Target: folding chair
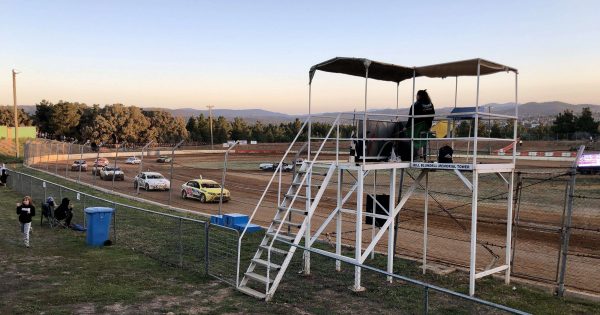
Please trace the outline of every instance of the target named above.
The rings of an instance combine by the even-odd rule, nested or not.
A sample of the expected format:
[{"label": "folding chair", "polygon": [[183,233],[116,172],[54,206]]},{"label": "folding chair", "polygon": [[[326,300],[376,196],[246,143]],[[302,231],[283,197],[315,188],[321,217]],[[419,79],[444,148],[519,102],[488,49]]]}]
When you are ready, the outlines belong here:
[{"label": "folding chair", "polygon": [[42,214],[40,217],[40,226],[43,226],[44,218],[48,223],[48,225],[52,228],[58,225],[59,223],[54,217],[54,206],[51,206],[47,203],[43,203],[42,206]]}]

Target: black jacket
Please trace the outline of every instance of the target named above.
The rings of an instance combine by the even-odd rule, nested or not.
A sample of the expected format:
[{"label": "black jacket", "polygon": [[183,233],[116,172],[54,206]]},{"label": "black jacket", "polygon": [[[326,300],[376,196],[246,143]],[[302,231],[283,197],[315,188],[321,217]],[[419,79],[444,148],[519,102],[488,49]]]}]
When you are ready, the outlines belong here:
[{"label": "black jacket", "polygon": [[[16,212],[19,216],[19,222],[24,223],[28,223],[32,222],[32,217],[35,216],[35,207],[31,204],[27,206],[21,205],[16,208]],[[25,211],[23,210],[29,210],[29,212]]]},{"label": "black jacket", "polygon": [[[435,114],[435,110],[432,103],[425,104],[418,100],[409,110],[409,115],[412,115],[414,107],[414,115],[431,115]],[[430,127],[431,127],[434,117],[414,117],[415,125],[424,122]],[[411,126],[412,122],[412,118],[408,118],[407,129]]]},{"label": "black jacket", "polygon": [[69,213],[71,213],[72,209],[69,205],[70,201],[68,198],[63,198],[60,205],[54,210],[54,217],[58,220],[62,220],[66,218]]}]

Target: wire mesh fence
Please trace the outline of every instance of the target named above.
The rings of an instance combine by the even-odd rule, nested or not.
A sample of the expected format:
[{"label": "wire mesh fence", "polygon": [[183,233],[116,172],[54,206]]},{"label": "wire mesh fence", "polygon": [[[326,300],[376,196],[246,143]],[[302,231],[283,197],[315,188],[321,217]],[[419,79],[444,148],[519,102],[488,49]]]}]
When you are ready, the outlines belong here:
[{"label": "wire mesh fence", "polygon": [[[190,218],[177,216],[141,208],[101,198],[16,171],[10,171],[7,184],[13,190],[32,197],[34,204],[40,205],[46,201],[48,197],[52,197],[59,203],[65,198],[69,199],[73,208],[73,219],[71,223],[87,228],[85,209],[89,207],[106,207],[114,209],[111,226],[109,233],[109,239],[114,243],[143,254],[166,264],[195,272],[204,273],[213,276],[235,286],[238,232],[235,230],[216,225],[211,225],[207,222]],[[40,220],[43,226],[44,221]]]},{"label": "wire mesh fence", "polygon": [[[571,235],[568,249],[565,286],[600,293],[600,272],[600,214],[598,210],[600,187],[600,178],[596,175],[578,175],[573,198],[572,225],[566,226],[564,211],[568,198],[567,185],[571,178],[567,168],[540,167],[523,168],[514,176],[514,200],[509,201],[505,174],[503,179],[494,174],[483,174],[479,176],[478,217],[477,268],[486,269],[504,263],[506,254],[506,209],[509,202],[514,204],[513,218],[512,273],[517,276],[551,284],[557,283],[561,249],[565,231],[569,230]],[[154,156],[144,156],[143,168],[138,165],[124,165],[125,158],[139,151],[139,147],[118,151],[101,148],[101,153],[108,157],[109,161],[123,167],[126,172],[124,181],[104,180],[87,172],[72,171],[72,162],[82,157],[93,162],[98,154],[89,147],[66,143],[36,142],[28,146],[26,163],[36,168],[107,189],[181,208],[217,215],[219,204],[204,204],[181,197],[179,187],[188,180],[199,176],[220,179],[223,162],[221,156],[217,154],[189,157],[175,155],[170,192],[134,191],[132,178],[140,169],[160,172],[169,178],[170,165],[156,162]],[[470,237],[472,192],[456,174],[446,171],[429,172],[429,200],[428,255],[431,261],[462,267],[467,267]],[[223,207],[223,211],[251,213],[272,173],[258,170],[257,158],[270,162],[278,161],[282,156],[265,154],[258,157],[247,154],[235,154],[230,156],[227,188],[232,191],[232,201]],[[425,189],[420,185],[399,214],[398,240],[396,244],[397,254],[420,259],[422,254]],[[389,194],[389,174],[381,170],[377,175],[372,171],[365,179],[365,194]],[[261,207],[274,212],[263,211],[255,219],[255,223],[265,226],[270,223],[281,196],[277,196],[277,185],[273,185]],[[337,196],[333,187],[325,192],[313,217],[316,223],[324,221],[329,211],[335,207]],[[342,240],[345,245],[354,246],[354,218],[343,216]],[[406,169],[402,188],[405,192],[419,173]],[[284,173],[281,181],[284,193],[291,182],[293,172]],[[335,229],[326,229],[322,238],[334,242],[336,235]],[[351,175],[345,174],[343,186],[347,192],[354,183]],[[375,227],[363,225],[363,236],[378,232]],[[346,205],[349,209],[356,206],[355,198],[350,198]],[[335,155],[324,153],[323,159],[335,160]],[[337,172],[332,178],[330,186],[337,186]],[[174,223],[170,229],[177,232],[178,226]],[[464,172],[467,179],[471,179],[469,172]],[[54,195],[66,194],[55,190]],[[301,150],[300,143],[293,150]],[[365,236],[365,244],[371,240]],[[292,162],[292,156],[285,161]]]}]

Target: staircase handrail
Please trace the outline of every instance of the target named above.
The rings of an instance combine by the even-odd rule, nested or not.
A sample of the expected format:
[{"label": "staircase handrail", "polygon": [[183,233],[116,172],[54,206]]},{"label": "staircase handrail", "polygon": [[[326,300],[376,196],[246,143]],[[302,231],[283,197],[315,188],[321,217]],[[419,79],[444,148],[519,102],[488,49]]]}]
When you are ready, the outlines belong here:
[{"label": "staircase handrail", "polygon": [[[298,187],[302,187],[306,179],[312,171],[314,164],[334,129],[339,122],[340,116],[342,114],[338,114],[336,118],[319,148],[312,159],[309,163],[307,168],[301,181],[298,185]],[[270,263],[270,259],[272,247],[275,240],[279,234],[283,225],[283,218],[278,226],[276,231],[273,236],[267,249],[267,262]],[[296,199],[301,189],[297,189],[291,201],[287,206],[286,210],[282,218],[288,217],[290,210]],[[267,279],[270,279],[270,265],[267,265],[267,273],[266,275]],[[269,287],[269,281],[266,281],[266,293],[268,293]],[[309,218],[310,214],[309,212],[304,220]],[[311,201],[307,199],[307,203]],[[310,210],[312,209],[312,204]],[[239,256],[239,249],[238,254]]]},{"label": "staircase handrail", "polygon": [[237,262],[236,287],[239,287],[240,256],[241,248],[241,242],[246,233],[249,225],[252,221],[257,212],[258,209],[262,203],[274,180],[277,173],[282,171],[282,166],[285,159],[299,138],[308,123],[309,119],[307,118],[302,125],[299,130],[297,134],[284,154],[278,165],[265,189],[251,215],[248,221],[248,223],[243,230],[238,239]]}]

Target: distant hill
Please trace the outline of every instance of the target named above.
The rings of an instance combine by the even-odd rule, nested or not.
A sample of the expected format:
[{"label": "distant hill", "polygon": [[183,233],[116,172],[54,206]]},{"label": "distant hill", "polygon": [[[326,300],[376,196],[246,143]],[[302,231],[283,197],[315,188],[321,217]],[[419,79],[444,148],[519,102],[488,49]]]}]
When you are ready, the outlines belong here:
[{"label": "distant hill", "polygon": [[[228,119],[232,119],[236,117],[241,117],[248,121],[260,120],[263,121],[286,121],[295,119],[294,115],[290,115],[259,109],[245,109],[241,110],[229,109],[215,109],[212,111],[213,117],[217,117],[222,116]],[[201,110],[189,108],[184,108],[182,109],[162,109],[169,112],[174,116],[179,117],[188,118],[192,116],[198,116],[201,114],[208,118],[209,110]]]},{"label": "distant hill", "polygon": [[[572,104],[556,101],[549,102],[531,102],[519,105],[519,118],[526,118],[555,116],[567,109],[571,110],[576,114],[580,113],[583,107],[589,107],[596,116],[600,116],[600,105],[588,104]],[[217,109],[213,110],[213,117],[223,116],[229,120],[239,116],[249,122],[259,120],[263,122],[281,122],[292,121],[297,118],[303,119],[308,115],[292,115],[259,109]],[[192,116],[199,116],[201,113],[208,117],[208,110],[203,109],[185,108],[178,109],[158,108],[143,108],[146,110],[163,110],[169,112],[174,116],[186,119]],[[510,114],[514,113],[514,103],[489,103],[481,106],[481,111],[488,111],[488,107],[492,113],[503,114]],[[376,109],[368,111],[371,113],[388,114],[396,113],[396,109]],[[437,106],[436,112],[441,114],[448,113],[452,110],[452,106],[441,107]],[[27,113],[35,114],[35,105],[20,105]],[[399,114],[408,114],[408,108],[400,108]],[[336,112],[322,114],[336,115]]]}]

